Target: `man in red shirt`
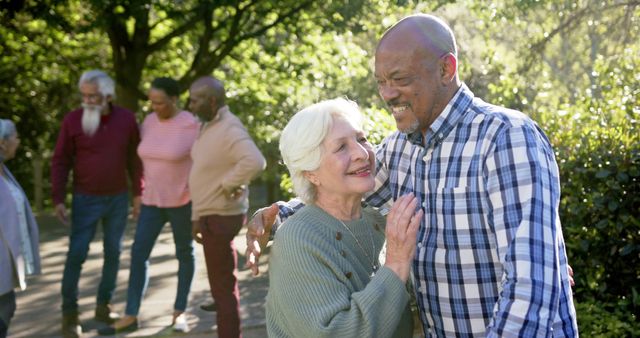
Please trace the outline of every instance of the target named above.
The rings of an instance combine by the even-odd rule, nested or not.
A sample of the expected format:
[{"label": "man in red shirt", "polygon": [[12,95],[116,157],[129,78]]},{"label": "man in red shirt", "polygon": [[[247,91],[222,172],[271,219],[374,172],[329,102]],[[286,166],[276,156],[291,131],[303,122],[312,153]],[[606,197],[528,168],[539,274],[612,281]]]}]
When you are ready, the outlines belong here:
[{"label": "man in red shirt", "polygon": [[95,316],[96,320],[112,323],[118,316],[111,311],[110,302],[115,289],[123,235],[127,221],[128,207],[127,177],[130,181],[133,198],[133,217],[137,216],[140,205],[142,167],[136,151],[140,138],[134,114],[130,111],[112,104],[115,93],[115,82],[105,73],[99,70],[84,72],[79,81],[79,88],[82,99],[82,107],[68,113],[63,120],[52,160],[51,177],[53,201],[57,218],[67,226],[69,222],[64,201],[69,171],[73,171],[73,192],[69,247],[62,280],[62,332],[64,337],[78,337],[82,332],[78,317],[78,284],[82,267],[99,222],[101,221],[103,229],[104,262],[97,297]]}]

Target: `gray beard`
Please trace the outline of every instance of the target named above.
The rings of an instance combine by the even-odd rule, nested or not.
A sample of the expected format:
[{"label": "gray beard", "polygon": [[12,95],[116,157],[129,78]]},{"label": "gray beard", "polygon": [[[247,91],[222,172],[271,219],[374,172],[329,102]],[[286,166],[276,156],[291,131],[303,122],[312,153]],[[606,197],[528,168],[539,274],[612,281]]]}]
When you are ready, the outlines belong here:
[{"label": "gray beard", "polygon": [[102,112],[104,108],[104,105],[91,105],[82,103],[83,110],[82,119],[82,128],[86,136],[93,136],[96,132],[100,124]]},{"label": "gray beard", "polygon": [[401,133],[410,134],[414,133],[414,132],[418,131],[418,130],[420,126],[420,123],[417,119],[411,123],[408,127],[402,129],[398,128]]}]

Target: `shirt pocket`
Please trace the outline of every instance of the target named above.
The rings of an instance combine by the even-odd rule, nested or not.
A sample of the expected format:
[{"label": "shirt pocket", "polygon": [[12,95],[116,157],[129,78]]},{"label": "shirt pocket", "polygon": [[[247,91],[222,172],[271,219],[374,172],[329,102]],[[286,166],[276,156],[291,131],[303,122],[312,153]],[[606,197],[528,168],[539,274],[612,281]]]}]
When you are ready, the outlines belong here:
[{"label": "shirt pocket", "polygon": [[432,226],[436,236],[436,244],[438,248],[450,250],[479,249],[488,249],[492,248],[487,221],[488,210],[483,206],[484,192],[474,187],[465,186],[451,187],[441,188],[430,194],[428,211],[431,216]]}]

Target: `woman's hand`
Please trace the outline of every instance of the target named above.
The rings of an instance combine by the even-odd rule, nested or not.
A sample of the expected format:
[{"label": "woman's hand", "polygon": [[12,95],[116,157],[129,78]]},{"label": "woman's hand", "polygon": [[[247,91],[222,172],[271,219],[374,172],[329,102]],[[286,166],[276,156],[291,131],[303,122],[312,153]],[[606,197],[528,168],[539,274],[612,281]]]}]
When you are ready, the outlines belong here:
[{"label": "woman's hand", "polygon": [[406,282],[408,279],[412,261],[415,253],[417,232],[420,225],[423,214],[422,210],[416,212],[417,200],[411,192],[410,194],[399,197],[393,205],[390,212],[387,216],[386,235],[387,245],[385,266],[395,272],[401,280]]}]

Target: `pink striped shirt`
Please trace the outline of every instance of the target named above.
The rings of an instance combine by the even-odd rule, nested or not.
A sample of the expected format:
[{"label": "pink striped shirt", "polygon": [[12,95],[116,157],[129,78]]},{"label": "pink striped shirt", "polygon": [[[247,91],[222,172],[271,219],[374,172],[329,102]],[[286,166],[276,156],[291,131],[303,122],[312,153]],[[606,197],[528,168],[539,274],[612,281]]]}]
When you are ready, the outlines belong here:
[{"label": "pink striped shirt", "polygon": [[190,199],[188,187],[188,178],[192,163],[190,152],[199,130],[199,122],[190,112],[182,111],[169,120],[160,120],[155,113],[148,114],[141,126],[141,141],[137,150],[143,164],[143,183],[142,204],[165,208],[170,207],[177,207],[187,204]]}]

